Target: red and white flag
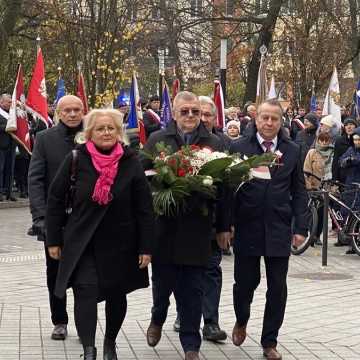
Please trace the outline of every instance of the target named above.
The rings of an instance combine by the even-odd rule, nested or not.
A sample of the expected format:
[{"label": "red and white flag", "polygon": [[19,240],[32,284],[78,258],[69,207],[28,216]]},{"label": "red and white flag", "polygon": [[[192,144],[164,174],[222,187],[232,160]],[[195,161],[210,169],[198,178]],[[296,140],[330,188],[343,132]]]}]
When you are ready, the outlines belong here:
[{"label": "red and white flag", "polygon": [[174,99],[177,94],[180,90],[180,81],[177,77],[173,82],[172,87],[172,99]]},{"label": "red and white flag", "polygon": [[216,106],[217,110],[217,118],[215,127],[219,129],[224,129],[225,125],[225,117],[224,100],[222,88],[220,81],[216,80],[214,82],[215,86],[214,91],[214,102]]},{"label": "red and white flag", "polygon": [[26,100],[26,108],[34,117],[38,118],[45,123],[48,128],[49,124],[48,115],[47,96],[45,78],[45,72],[43,56],[41,48],[38,48],[37,59],[34,67],[31,81],[29,86],[27,99]]},{"label": "red and white flag", "polygon": [[83,111],[84,115],[88,113],[89,109],[86,92],[85,84],[83,75],[81,71],[79,71],[77,86],[77,92],[76,90],[77,95],[81,100],[83,104]]},{"label": "red and white flag", "polygon": [[6,128],[6,132],[10,133],[13,138],[31,155],[31,144],[29,132],[29,125],[25,105],[24,84],[22,67],[23,66],[19,65],[18,70],[17,77],[14,89],[12,96],[12,101],[9,113],[9,117]]}]

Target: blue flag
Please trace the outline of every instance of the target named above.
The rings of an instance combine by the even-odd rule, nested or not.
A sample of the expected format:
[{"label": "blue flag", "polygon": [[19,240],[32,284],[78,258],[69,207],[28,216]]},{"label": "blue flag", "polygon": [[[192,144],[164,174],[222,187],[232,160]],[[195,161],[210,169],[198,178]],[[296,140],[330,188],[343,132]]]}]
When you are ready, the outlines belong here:
[{"label": "blue flag", "polygon": [[66,95],[66,92],[64,79],[60,78],[57,81],[57,86],[56,97],[54,103],[54,105],[56,105],[60,99],[62,97]]},{"label": "blue flag", "polygon": [[317,102],[315,94],[314,93],[311,97],[310,104],[310,112],[316,112],[317,106]]},{"label": "blue flag", "polygon": [[358,82],[356,91],[354,95],[355,111],[355,118],[358,119],[360,112],[360,79]]},{"label": "blue flag", "polygon": [[161,128],[165,128],[171,122],[172,118],[171,101],[168,87],[166,83],[166,81],[163,88],[162,98],[163,102],[161,110],[160,118],[160,122]]},{"label": "blue flag", "polygon": [[138,127],[138,111],[137,106],[139,99],[138,89],[137,82],[135,75],[133,75],[132,80],[130,92],[130,102],[129,106],[130,106],[129,110],[128,119],[128,124],[127,129],[137,129]]}]

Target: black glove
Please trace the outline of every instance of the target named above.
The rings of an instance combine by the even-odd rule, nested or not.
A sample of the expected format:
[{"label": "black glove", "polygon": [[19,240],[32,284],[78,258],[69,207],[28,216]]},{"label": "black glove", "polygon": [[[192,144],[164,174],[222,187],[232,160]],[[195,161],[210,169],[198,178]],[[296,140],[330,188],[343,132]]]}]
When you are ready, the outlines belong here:
[{"label": "black glove", "polygon": [[33,226],[32,224],[34,234],[40,236],[44,236],[45,234],[45,221],[44,217],[41,217],[33,220]]}]

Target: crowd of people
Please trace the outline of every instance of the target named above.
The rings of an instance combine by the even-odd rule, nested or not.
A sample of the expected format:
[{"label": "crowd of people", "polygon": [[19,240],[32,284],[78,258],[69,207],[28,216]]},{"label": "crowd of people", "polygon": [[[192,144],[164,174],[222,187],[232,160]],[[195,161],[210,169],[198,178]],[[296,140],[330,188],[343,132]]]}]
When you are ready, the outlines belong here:
[{"label": "crowd of people", "polygon": [[[176,217],[154,216],[151,189],[144,171],[153,167],[152,161],[138,152],[138,136],[125,131],[128,103],[120,102],[117,109],[94,109],[84,117],[82,100],[71,94],[59,99],[56,110],[59,119],[57,125],[42,131],[34,121],[32,136],[34,144],[32,155],[20,156],[22,150],[5,130],[11,99],[6,93],[0,97],[0,196],[16,202],[13,189],[18,188],[21,197],[29,195],[33,223],[31,231],[44,245],[46,257],[46,273],[51,316],[54,327],[51,336],[53,340],[66,340],[68,323],[66,290],[71,287],[74,294],[75,325],[84,350],[84,360],[97,359],[95,343],[98,302],[105,301],[106,326],[103,350],[103,360],[117,360],[116,339],[127,312],[127,293],[149,286],[148,265],[152,267],[152,289],[153,301],[150,323],[146,334],[148,345],[154,347],[159,343],[170,303],[170,294],[175,295],[177,315],[174,330],[178,332],[186,360],[198,360],[201,343],[200,325],[203,318],[202,337],[209,341],[225,341],[228,335],[220,327],[219,310],[222,282],[221,257],[232,245],[235,263],[233,297],[235,320],[232,336],[233,345],[240,346],[245,340],[253,295],[261,280],[260,263],[264,257],[267,279],[267,292],[261,340],[264,356],[268,359],[282,359],[277,347],[277,338],[285,313],[287,294],[287,276],[291,244],[299,247],[307,235],[307,190],[319,189],[319,179],[334,179],[345,183],[360,182],[360,129],[355,119],[345,116],[340,127],[331,115],[321,116],[321,111],[306,113],[305,108],[283,110],[278,100],[268,100],[259,105],[248,103],[241,112],[236,106],[225,110],[226,122],[224,129],[216,129],[217,110],[212,98],[182,91],[174,98],[172,112],[173,119],[165,129],[160,126],[160,98],[152,96],[142,115],[148,141],[143,148],[151,153],[161,141],[176,151],[186,144],[204,146],[216,151],[225,151],[250,156],[275,151],[282,154],[281,165],[270,169],[272,180],[254,179],[234,191],[226,186],[220,186],[217,201],[209,201],[192,196],[190,206]],[[314,242],[320,244],[321,224]],[[199,202],[207,208],[206,214],[197,207]],[[15,168],[21,168],[13,184]]]}]

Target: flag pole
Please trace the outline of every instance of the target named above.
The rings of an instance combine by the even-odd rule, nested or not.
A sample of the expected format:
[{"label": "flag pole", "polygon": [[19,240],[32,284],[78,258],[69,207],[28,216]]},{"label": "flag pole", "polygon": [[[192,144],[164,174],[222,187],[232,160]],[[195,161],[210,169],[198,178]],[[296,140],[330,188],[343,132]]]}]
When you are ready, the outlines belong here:
[{"label": "flag pole", "polygon": [[40,45],[41,39],[39,35],[38,35],[36,39],[37,49],[37,53],[40,49]]}]

